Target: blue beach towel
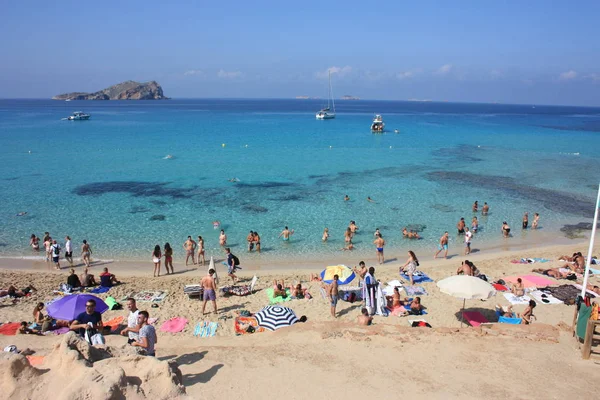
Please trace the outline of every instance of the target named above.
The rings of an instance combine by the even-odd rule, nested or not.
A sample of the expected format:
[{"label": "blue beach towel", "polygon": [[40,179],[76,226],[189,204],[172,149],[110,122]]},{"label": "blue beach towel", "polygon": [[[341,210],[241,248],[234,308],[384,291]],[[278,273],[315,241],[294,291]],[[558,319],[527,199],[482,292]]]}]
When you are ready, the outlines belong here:
[{"label": "blue beach towel", "polygon": [[99,286],[89,291],[89,293],[99,294],[108,292],[110,289],[110,287]]},{"label": "blue beach towel", "polygon": [[[413,275],[413,282],[416,283],[433,282],[433,280],[423,273],[420,274],[422,275]],[[409,276],[403,273],[399,274],[405,279],[409,281],[410,280]]]},{"label": "blue beach towel", "polygon": [[[406,310],[410,310],[410,305],[405,305],[403,306]],[[426,315],[427,313],[427,311],[426,310],[422,310],[422,314],[420,315]],[[412,299],[411,300],[412,302]]]},{"label": "blue beach towel", "polygon": [[194,336],[205,337],[211,337],[215,336],[217,327],[218,327],[218,323],[216,322],[212,322],[205,321],[197,323],[197,324],[194,331]]}]

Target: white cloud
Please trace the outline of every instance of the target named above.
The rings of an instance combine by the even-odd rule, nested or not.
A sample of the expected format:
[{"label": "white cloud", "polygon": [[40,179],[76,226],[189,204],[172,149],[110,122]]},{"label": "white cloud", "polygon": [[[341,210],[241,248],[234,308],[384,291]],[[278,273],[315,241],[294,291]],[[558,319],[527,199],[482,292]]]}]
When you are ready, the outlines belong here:
[{"label": "white cloud", "polygon": [[223,79],[232,79],[239,78],[243,76],[243,73],[239,71],[226,71],[222,69],[220,69],[217,73],[217,77]]},{"label": "white cloud", "polygon": [[350,74],[353,70],[351,66],[347,66],[341,67],[333,66],[328,68],[328,69],[324,71],[320,71],[315,74],[317,78],[322,79],[324,79],[328,77],[329,73],[331,73],[331,75],[337,75],[340,77]]},{"label": "white cloud", "polygon": [[453,69],[453,65],[451,64],[446,64],[442,66],[435,72],[438,75],[446,75]]},{"label": "white cloud", "polygon": [[578,75],[576,71],[572,70],[569,70],[569,71],[561,73],[559,76],[559,80],[563,81],[567,81],[575,79],[577,76]]},{"label": "white cloud", "polygon": [[189,70],[184,73],[185,76],[201,75],[204,75],[204,72],[201,70]]},{"label": "white cloud", "polygon": [[412,78],[415,76],[415,72],[413,71],[404,71],[396,74],[396,78],[399,80],[403,80]]},{"label": "white cloud", "polygon": [[590,79],[595,83],[596,83],[600,82],[600,74],[594,73],[588,75],[585,77]]}]

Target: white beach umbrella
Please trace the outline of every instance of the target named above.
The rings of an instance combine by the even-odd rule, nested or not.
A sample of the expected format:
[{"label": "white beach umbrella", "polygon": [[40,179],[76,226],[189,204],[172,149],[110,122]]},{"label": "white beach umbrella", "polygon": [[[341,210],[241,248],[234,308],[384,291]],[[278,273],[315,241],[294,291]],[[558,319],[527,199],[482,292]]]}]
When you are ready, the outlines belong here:
[{"label": "white beach umbrella", "polygon": [[277,306],[266,306],[254,315],[258,322],[258,325],[272,331],[274,331],[282,327],[290,326],[299,321],[293,310],[287,307]]},{"label": "white beach umbrella", "polygon": [[[466,275],[456,275],[439,281],[437,284],[441,292],[451,296],[463,299],[463,305],[462,310],[464,311],[466,299],[473,300],[484,300],[490,298],[496,294],[495,288],[487,282],[479,278]],[[463,320],[465,318],[461,318],[461,327]]]},{"label": "white beach umbrella", "polygon": [[217,285],[219,282],[219,280],[213,257],[214,256],[211,256],[207,272],[211,270],[209,269],[213,269],[215,272],[214,276],[215,282]]}]

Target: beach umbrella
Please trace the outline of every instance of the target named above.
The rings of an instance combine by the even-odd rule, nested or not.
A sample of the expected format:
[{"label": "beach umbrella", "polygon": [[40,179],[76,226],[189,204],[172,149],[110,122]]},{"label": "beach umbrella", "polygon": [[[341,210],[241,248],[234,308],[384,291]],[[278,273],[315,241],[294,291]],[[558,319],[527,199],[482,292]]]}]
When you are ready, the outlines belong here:
[{"label": "beach umbrella", "polygon": [[293,310],[287,307],[277,306],[267,306],[254,315],[258,322],[258,325],[272,331],[276,330],[280,328],[290,326],[299,321]]},{"label": "beach umbrella", "polygon": [[327,266],[321,273],[321,277],[324,283],[332,283],[334,275],[338,275],[338,285],[344,285],[349,283],[355,278],[355,274],[352,269],[344,265],[336,265],[334,266]]},{"label": "beach umbrella", "polygon": [[54,302],[47,307],[47,311],[50,316],[56,319],[59,319],[71,321],[75,319],[78,315],[86,310],[85,306],[87,301],[91,300],[95,300],[96,304],[95,311],[102,313],[109,309],[106,303],[101,299],[95,296],[87,294],[75,294],[71,295],[68,295]]},{"label": "beach umbrella", "polygon": [[[455,297],[463,299],[463,305],[462,310],[464,313],[465,303],[466,299],[473,300],[483,300],[488,299],[496,294],[495,288],[487,282],[479,278],[466,275],[456,275],[445,279],[438,281],[437,285],[442,293]],[[464,315],[461,319],[461,327],[464,317]]]},{"label": "beach umbrella", "polygon": [[213,257],[214,256],[211,256],[207,272],[211,270],[209,269],[213,269],[215,272],[214,276],[215,282],[217,285],[219,282],[219,280]]}]

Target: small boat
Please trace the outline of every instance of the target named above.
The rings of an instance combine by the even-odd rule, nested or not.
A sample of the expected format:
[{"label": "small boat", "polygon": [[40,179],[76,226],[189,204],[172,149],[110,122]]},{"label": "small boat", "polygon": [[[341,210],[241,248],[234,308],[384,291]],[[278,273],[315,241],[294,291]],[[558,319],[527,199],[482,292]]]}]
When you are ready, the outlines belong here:
[{"label": "small boat", "polygon": [[80,111],[75,111],[72,115],[67,118],[69,120],[87,120],[91,117],[90,115]]},{"label": "small boat", "polygon": [[382,133],[384,132],[385,124],[383,120],[381,115],[376,115],[374,119],[373,120],[371,127],[371,131],[374,133]]},{"label": "small boat", "polygon": [[[328,102],[327,106],[316,113],[316,119],[321,120],[334,119],[336,115],[335,112],[335,104],[332,93],[331,80],[331,71],[329,71],[329,81]],[[330,103],[332,104],[333,110],[331,108]]]}]

